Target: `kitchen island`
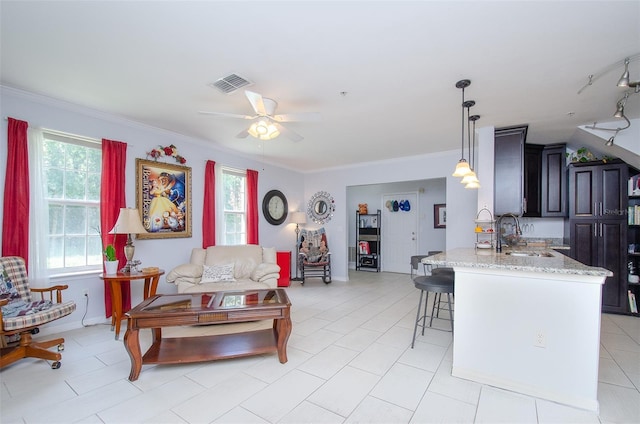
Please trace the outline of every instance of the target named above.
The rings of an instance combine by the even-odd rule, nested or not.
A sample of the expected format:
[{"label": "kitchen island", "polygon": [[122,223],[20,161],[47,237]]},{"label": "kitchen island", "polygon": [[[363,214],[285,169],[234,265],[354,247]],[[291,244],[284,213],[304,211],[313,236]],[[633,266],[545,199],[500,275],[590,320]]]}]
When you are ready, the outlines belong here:
[{"label": "kitchen island", "polygon": [[600,341],[601,287],[606,277],[613,274],[606,269],[587,266],[559,253],[548,250],[505,251],[498,253],[491,249],[458,248],[422,259],[422,263],[455,268],[455,288],[453,360],[452,375],[459,377],[593,411],[598,411],[597,391]]}]

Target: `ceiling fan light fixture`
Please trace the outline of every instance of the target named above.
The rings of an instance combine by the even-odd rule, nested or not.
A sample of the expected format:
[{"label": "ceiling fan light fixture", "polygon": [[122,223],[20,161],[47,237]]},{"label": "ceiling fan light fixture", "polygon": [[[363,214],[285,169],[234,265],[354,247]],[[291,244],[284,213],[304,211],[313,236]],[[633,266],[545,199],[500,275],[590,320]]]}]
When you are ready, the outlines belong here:
[{"label": "ceiling fan light fixture", "polygon": [[274,139],[280,135],[279,131],[273,123],[271,123],[264,119],[260,119],[259,121],[252,123],[248,130],[248,133],[255,138],[263,140],[270,140]]}]

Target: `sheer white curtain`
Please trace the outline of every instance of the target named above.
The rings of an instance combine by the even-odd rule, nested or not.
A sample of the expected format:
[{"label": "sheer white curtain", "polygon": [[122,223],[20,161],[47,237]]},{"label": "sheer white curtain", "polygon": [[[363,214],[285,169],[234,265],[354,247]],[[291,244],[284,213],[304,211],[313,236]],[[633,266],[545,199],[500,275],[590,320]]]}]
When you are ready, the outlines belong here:
[{"label": "sheer white curtain", "polygon": [[49,275],[47,267],[48,239],[49,230],[48,203],[46,199],[45,179],[43,171],[43,160],[44,142],[42,130],[38,128],[28,128],[30,189],[29,246],[29,274],[30,284],[39,287],[45,287],[49,285]]}]

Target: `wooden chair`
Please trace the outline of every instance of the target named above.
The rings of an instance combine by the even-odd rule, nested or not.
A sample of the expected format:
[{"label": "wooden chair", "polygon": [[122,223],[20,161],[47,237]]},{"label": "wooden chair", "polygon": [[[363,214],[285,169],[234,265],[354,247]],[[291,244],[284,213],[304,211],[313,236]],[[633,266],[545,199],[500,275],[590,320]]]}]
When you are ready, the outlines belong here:
[{"label": "wooden chair", "polygon": [[[59,285],[47,288],[30,288],[28,283],[27,272],[24,259],[17,257],[0,257],[0,319],[1,323],[0,336],[1,351],[0,358],[0,369],[23,358],[31,357],[54,361],[51,365],[52,369],[59,369],[62,356],[59,352],[64,349],[64,338],[59,338],[46,341],[37,342],[32,339],[32,334],[37,334],[39,326],[71,314],[76,308],[74,301],[62,302],[62,290],[67,289],[68,285]],[[54,345],[58,345],[58,352],[47,350]],[[8,341],[9,338],[18,340]]]},{"label": "wooden chair", "polygon": [[304,229],[300,230],[298,241],[299,252],[298,259],[299,268],[301,271],[301,279],[303,285],[307,277],[321,277],[325,284],[331,283],[331,254],[329,250],[326,234],[324,228],[315,230],[308,230]]}]

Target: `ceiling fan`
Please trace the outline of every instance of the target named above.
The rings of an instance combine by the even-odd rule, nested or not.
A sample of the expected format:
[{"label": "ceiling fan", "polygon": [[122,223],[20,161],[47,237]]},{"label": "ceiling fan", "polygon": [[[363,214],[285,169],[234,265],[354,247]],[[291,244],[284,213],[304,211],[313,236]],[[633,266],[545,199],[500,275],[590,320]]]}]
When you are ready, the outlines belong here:
[{"label": "ceiling fan", "polygon": [[281,134],[296,142],[301,141],[304,137],[280,124],[286,122],[315,121],[320,121],[320,114],[316,112],[292,114],[274,114],[277,107],[277,102],[272,99],[264,97],[257,93],[246,90],[245,94],[251,104],[255,114],[254,116],[219,112],[200,111],[199,113],[204,114],[249,120],[253,121],[249,127],[238,134],[236,138],[245,138],[249,135],[264,140],[274,139]]}]

